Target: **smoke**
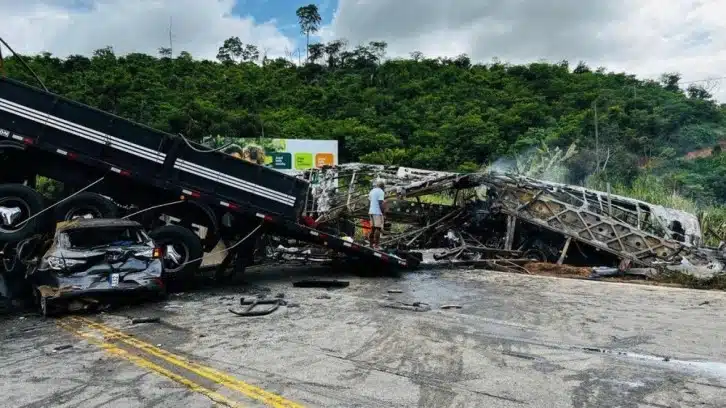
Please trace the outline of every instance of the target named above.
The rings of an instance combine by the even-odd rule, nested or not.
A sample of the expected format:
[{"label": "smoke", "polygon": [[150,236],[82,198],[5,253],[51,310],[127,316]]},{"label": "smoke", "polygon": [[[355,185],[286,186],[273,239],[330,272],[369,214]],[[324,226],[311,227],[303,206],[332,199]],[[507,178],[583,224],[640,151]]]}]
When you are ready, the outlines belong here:
[{"label": "smoke", "polygon": [[515,173],[517,170],[517,163],[516,159],[511,158],[507,157],[501,157],[493,162],[488,166],[484,166],[483,170],[498,173]]},{"label": "smoke", "polygon": [[486,171],[513,174],[537,179],[547,181],[566,184],[570,179],[571,171],[568,166],[568,160],[577,154],[577,149],[574,143],[564,151],[558,147],[551,149],[544,144],[539,147],[532,147],[514,157],[503,157],[496,160],[484,169]]}]

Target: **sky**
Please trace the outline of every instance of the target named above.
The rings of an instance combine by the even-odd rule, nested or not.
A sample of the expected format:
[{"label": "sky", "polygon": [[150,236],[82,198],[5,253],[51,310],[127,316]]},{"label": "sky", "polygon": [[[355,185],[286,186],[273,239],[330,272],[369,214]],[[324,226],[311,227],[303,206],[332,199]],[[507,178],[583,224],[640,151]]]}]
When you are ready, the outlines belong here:
[{"label": "sky", "polygon": [[513,63],[568,60],[573,68],[581,59],[592,67],[604,66],[609,71],[633,73],[642,78],[657,79],[663,72],[680,72],[685,85],[693,81],[710,89],[719,101],[726,103],[726,77],[726,62],[726,26],[722,18],[726,13],[726,0],[329,0],[0,0],[0,35],[19,52],[28,54],[46,51],[61,57],[73,54],[89,54],[96,49],[111,45],[117,53],[142,52],[156,54],[158,47],[168,47],[170,26],[174,53],[187,51],[197,58],[214,59],[218,48],[226,38],[237,36],[245,43],[255,44],[270,57],[285,56],[300,50],[304,56],[305,41],[299,30],[295,9],[312,1],[318,5],[324,25],[313,41],[325,41],[344,37],[351,45],[384,40],[389,44],[388,55],[392,57],[408,56],[412,51],[421,51],[426,57],[453,56],[466,52],[476,62],[491,62],[494,58]]}]

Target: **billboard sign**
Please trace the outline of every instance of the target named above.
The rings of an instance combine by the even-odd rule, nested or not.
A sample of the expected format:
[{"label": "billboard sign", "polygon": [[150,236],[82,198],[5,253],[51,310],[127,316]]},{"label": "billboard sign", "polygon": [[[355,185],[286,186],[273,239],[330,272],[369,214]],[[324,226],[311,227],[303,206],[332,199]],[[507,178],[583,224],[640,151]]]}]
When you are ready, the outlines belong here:
[{"label": "billboard sign", "polygon": [[338,142],[334,140],[283,139],[272,139],[269,146],[263,145],[266,154],[265,161],[266,165],[278,170],[285,171],[302,171],[314,168],[320,168],[327,165],[338,165]]},{"label": "billboard sign", "polygon": [[242,149],[250,147],[260,147],[264,152],[264,162],[266,166],[287,173],[296,173],[314,168],[320,168],[327,165],[338,165],[338,140],[291,139],[269,138],[227,138],[219,136],[204,139],[203,144],[217,148],[232,143],[238,146]]}]

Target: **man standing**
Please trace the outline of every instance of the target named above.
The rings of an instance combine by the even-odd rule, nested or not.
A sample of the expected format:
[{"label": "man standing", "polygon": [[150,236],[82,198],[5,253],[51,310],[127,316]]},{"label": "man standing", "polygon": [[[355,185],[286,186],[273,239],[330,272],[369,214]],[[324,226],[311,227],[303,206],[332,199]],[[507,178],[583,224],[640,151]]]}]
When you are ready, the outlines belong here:
[{"label": "man standing", "polygon": [[371,190],[369,194],[370,205],[369,209],[369,213],[371,225],[371,231],[369,235],[369,240],[373,248],[377,248],[379,244],[381,232],[384,225],[384,192],[385,182],[382,180],[378,180],[375,185],[377,186]]}]

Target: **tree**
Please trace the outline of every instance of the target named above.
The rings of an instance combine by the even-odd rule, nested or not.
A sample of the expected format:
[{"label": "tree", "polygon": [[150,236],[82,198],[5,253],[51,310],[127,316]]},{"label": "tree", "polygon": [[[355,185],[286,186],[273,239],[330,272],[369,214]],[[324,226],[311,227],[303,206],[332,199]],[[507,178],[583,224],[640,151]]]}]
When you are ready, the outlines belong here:
[{"label": "tree", "polygon": [[309,53],[308,58],[308,62],[315,63],[323,58],[325,52],[325,48],[324,44],[320,43],[317,43],[308,45],[308,51]]},{"label": "tree", "polygon": [[170,48],[164,47],[160,47],[158,50],[159,55],[163,58],[171,58],[172,56],[172,49]]},{"label": "tree", "polygon": [[377,63],[381,63],[385,57],[386,51],[388,44],[383,41],[373,41],[369,43],[368,48],[369,51],[375,59]]},{"label": "tree", "polygon": [[246,44],[241,50],[240,54],[242,61],[247,62],[254,62],[258,60],[260,56],[260,53],[257,46],[250,44]]},{"label": "tree", "polygon": [[712,96],[704,87],[699,85],[692,84],[688,86],[687,91],[688,96],[691,98],[706,100],[711,98]]},{"label": "tree", "polygon": [[235,36],[228,38],[218,50],[217,59],[224,64],[230,64],[238,61],[243,62],[255,62],[259,60],[260,54],[258,47],[251,44],[243,44],[240,38]]},{"label": "tree", "polygon": [[574,70],[573,73],[578,74],[590,73],[592,72],[585,62],[584,61],[580,61]]},{"label": "tree", "polygon": [[220,62],[225,63],[229,63],[234,62],[234,59],[240,57],[243,52],[244,46],[239,37],[234,36],[229,38],[225,40],[222,46],[218,48],[217,58]]},{"label": "tree", "polygon": [[661,81],[665,89],[672,92],[680,92],[679,83],[682,77],[679,73],[666,73],[661,76]]},{"label": "tree", "polygon": [[322,19],[319,13],[318,7],[314,4],[308,4],[310,5],[299,7],[296,12],[296,13],[300,27],[301,33],[306,36],[306,61],[309,61],[309,55],[310,35],[318,32]]},{"label": "tree", "polygon": [[328,59],[328,67],[333,68],[338,62],[341,56],[341,53],[345,51],[347,44],[345,40],[340,39],[329,42],[325,45],[324,49]]}]

